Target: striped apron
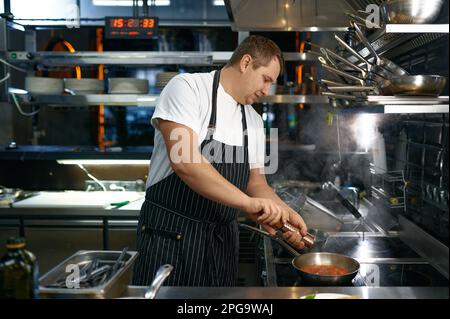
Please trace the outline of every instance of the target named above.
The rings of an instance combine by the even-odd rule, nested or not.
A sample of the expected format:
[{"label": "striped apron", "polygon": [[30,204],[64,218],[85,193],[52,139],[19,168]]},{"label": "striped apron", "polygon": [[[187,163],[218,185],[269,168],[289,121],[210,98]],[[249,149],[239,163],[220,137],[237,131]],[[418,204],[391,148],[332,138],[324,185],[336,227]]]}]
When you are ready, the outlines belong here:
[{"label": "striped apron", "polygon": [[[145,201],[141,209],[137,232],[137,249],[139,254],[133,273],[132,285],[149,285],[155,276],[157,269],[162,265],[167,263],[174,266],[174,270],[164,283],[169,286],[234,286],[237,280],[239,243],[237,218],[238,210],[207,199],[194,191],[173,173],[147,189]],[[216,71],[214,75],[212,98],[212,107],[207,136],[201,145],[202,154],[223,177],[242,191],[246,190],[250,170],[248,160],[248,137],[243,133],[243,146],[228,145],[214,140],[213,135],[216,124],[217,102],[217,90],[219,85],[220,71]],[[242,116],[242,126],[245,133],[247,127],[244,107],[240,105]]]}]

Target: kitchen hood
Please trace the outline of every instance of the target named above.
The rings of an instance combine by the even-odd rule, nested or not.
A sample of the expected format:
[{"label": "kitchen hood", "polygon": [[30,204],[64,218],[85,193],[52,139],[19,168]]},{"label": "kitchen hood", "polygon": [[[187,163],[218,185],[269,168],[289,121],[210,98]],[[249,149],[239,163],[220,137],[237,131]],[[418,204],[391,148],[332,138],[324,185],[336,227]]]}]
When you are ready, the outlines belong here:
[{"label": "kitchen hood", "polygon": [[234,31],[345,31],[349,26],[349,22],[346,13],[357,14],[357,10],[363,10],[361,3],[343,0],[225,0],[228,15]]}]

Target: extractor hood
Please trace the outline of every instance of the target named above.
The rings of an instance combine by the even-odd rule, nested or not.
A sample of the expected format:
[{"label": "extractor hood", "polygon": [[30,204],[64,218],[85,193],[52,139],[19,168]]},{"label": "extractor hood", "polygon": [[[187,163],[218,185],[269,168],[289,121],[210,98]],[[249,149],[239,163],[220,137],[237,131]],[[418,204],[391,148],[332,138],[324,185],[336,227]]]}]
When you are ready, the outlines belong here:
[{"label": "extractor hood", "polygon": [[356,10],[345,0],[225,0],[225,3],[230,21],[231,21],[233,30],[238,31],[345,31],[349,26],[348,18],[346,12],[356,14]]}]

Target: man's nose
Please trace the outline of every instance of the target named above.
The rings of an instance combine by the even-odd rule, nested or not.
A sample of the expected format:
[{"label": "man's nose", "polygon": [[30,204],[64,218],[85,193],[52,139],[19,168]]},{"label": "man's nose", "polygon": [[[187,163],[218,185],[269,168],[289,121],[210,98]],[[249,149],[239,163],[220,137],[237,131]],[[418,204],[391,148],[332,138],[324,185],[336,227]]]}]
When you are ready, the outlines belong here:
[{"label": "man's nose", "polygon": [[262,91],[261,91],[265,97],[266,96],[267,96],[269,92],[271,85],[272,84],[267,84],[269,85],[265,85]]}]

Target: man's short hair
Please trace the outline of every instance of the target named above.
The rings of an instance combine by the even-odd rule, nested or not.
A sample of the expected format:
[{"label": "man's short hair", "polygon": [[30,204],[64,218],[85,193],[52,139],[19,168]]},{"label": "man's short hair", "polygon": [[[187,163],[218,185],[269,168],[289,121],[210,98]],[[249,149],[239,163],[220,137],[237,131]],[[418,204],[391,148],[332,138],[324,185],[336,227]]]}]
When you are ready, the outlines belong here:
[{"label": "man's short hair", "polygon": [[251,35],[243,40],[233,53],[232,56],[228,62],[227,66],[235,65],[240,62],[242,58],[245,54],[249,54],[253,58],[254,62],[254,70],[261,66],[267,66],[274,57],[278,59],[280,66],[280,74],[282,74],[284,69],[284,62],[281,50],[275,42],[268,38],[262,36],[256,35]]}]

